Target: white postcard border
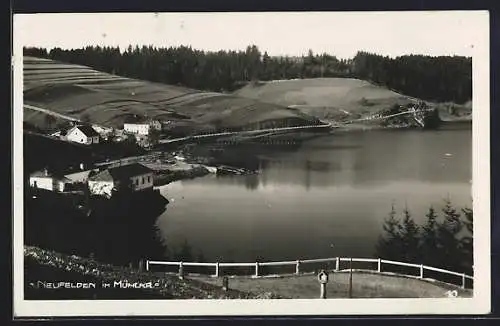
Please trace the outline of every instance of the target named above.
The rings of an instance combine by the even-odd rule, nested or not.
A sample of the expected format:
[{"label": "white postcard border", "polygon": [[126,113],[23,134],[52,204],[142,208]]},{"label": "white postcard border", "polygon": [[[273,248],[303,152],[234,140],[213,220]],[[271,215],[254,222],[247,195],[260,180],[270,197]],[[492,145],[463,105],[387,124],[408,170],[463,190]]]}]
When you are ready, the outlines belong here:
[{"label": "white postcard border", "polygon": [[[283,299],[275,300],[86,300],[64,301],[32,301],[24,300],[23,245],[23,143],[22,131],[23,109],[23,87],[22,54],[23,40],[18,37],[20,31],[16,28],[19,14],[13,18],[14,44],[13,66],[14,71],[13,140],[13,199],[13,247],[14,317],[127,316],[224,316],[263,315],[356,315],[360,314],[373,315],[402,314],[484,314],[490,312],[491,299],[490,244],[490,152],[489,115],[490,109],[489,68],[489,11],[469,11],[469,20],[463,22],[476,31],[477,36],[474,41],[473,70],[473,181],[472,188],[474,215],[474,274],[474,298],[415,299],[336,299],[314,300]],[[415,12],[415,14],[425,14],[425,12]]]}]

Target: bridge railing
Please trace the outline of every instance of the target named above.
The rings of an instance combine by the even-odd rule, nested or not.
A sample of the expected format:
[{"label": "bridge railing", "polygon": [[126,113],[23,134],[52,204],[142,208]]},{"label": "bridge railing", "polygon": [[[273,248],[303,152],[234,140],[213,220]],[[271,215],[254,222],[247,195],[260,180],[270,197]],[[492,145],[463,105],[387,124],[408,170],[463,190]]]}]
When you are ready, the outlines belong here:
[{"label": "bridge railing", "polygon": [[175,273],[182,275],[193,273],[209,275],[216,277],[234,275],[250,275],[257,277],[268,275],[285,274],[294,274],[298,275],[302,273],[314,272],[322,269],[340,272],[351,271],[369,271],[381,273],[390,273],[420,279],[431,279],[460,286],[464,288],[473,288],[473,276],[461,273],[424,265],[388,260],[377,258],[356,258],[335,257],[330,258],[284,261],[235,263],[233,262],[216,262],[212,263],[200,262],[162,261],[146,260],[146,271],[158,272],[151,267],[157,265],[171,267],[176,267],[165,272]]}]

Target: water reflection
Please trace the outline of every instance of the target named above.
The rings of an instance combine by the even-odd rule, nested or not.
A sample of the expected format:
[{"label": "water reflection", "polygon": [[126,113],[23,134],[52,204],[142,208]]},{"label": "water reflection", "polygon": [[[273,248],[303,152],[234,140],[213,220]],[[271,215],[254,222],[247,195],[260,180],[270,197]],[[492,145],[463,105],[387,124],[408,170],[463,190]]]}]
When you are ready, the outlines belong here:
[{"label": "water reflection", "polygon": [[415,180],[432,183],[453,182],[470,182],[472,173],[472,136],[470,130],[456,130],[441,132],[405,131],[377,131],[352,134],[350,138],[333,136],[319,139],[303,145],[297,152],[271,153],[257,156],[258,168],[262,173],[258,176],[233,177],[229,176],[214,180],[209,179],[197,182],[209,183],[230,184],[238,183],[252,189],[257,189],[256,183],[265,187],[269,181],[273,184],[300,185],[307,189],[314,187],[333,187],[341,185],[350,185],[355,187],[378,186],[397,180]]},{"label": "water reflection", "polygon": [[242,176],[211,176],[173,183],[162,189],[162,193],[175,200],[158,220],[158,226],[168,243],[174,245],[186,239],[193,247],[202,251],[207,259],[253,260],[257,256],[266,259],[290,259],[337,255],[372,256],[374,244],[381,230],[382,220],[387,216],[393,200],[400,209],[406,204],[414,213],[416,221],[423,221],[428,206],[432,204],[437,208],[448,195],[458,207],[470,204],[471,185],[472,135],[470,129],[441,131],[376,131],[337,135],[310,140],[294,150],[264,149],[256,157],[261,174]]}]

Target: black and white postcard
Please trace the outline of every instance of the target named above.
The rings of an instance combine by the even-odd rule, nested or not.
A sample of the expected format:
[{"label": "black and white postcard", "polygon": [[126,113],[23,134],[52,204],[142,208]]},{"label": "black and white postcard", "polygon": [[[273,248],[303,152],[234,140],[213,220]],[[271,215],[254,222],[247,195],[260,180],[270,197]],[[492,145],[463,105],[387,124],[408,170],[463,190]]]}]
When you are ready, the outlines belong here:
[{"label": "black and white postcard", "polygon": [[485,11],[386,12],[66,13],[14,14],[14,83],[13,130],[14,190],[14,313],[15,317],[82,316],[174,316],[420,314],[484,314],[490,311],[489,13]]}]

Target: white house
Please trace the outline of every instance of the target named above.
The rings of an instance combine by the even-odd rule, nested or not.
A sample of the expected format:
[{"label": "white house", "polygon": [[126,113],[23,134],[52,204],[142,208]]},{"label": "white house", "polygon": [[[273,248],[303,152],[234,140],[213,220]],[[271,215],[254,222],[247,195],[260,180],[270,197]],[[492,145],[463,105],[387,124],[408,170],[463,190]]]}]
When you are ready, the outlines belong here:
[{"label": "white house", "polygon": [[129,187],[134,191],[153,190],[153,171],[142,164],[136,163],[132,164],[124,165],[107,169],[90,176],[89,175],[88,184],[91,194],[105,196],[109,198],[112,196],[114,191],[119,191]]},{"label": "white house", "polygon": [[69,188],[68,185],[73,184],[71,180],[65,177],[61,177],[52,175],[46,170],[42,170],[44,171],[39,171],[35,172],[30,175],[29,183],[31,187],[38,189],[43,189],[56,192],[64,192]]},{"label": "white house", "polygon": [[146,121],[124,123],[124,131],[127,132],[135,134],[144,135],[148,135],[150,134],[151,130],[156,130],[161,131],[162,129],[162,124],[160,121],[156,120],[148,120]]},{"label": "white house", "polygon": [[149,135],[151,127],[149,123],[126,123],[125,122],[124,127],[125,132],[128,132],[134,134],[145,135]]},{"label": "white house", "polygon": [[99,143],[99,134],[90,126],[85,126],[79,125],[81,126],[75,126],[68,131],[65,138],[69,141],[75,142],[86,145],[97,144]]}]

